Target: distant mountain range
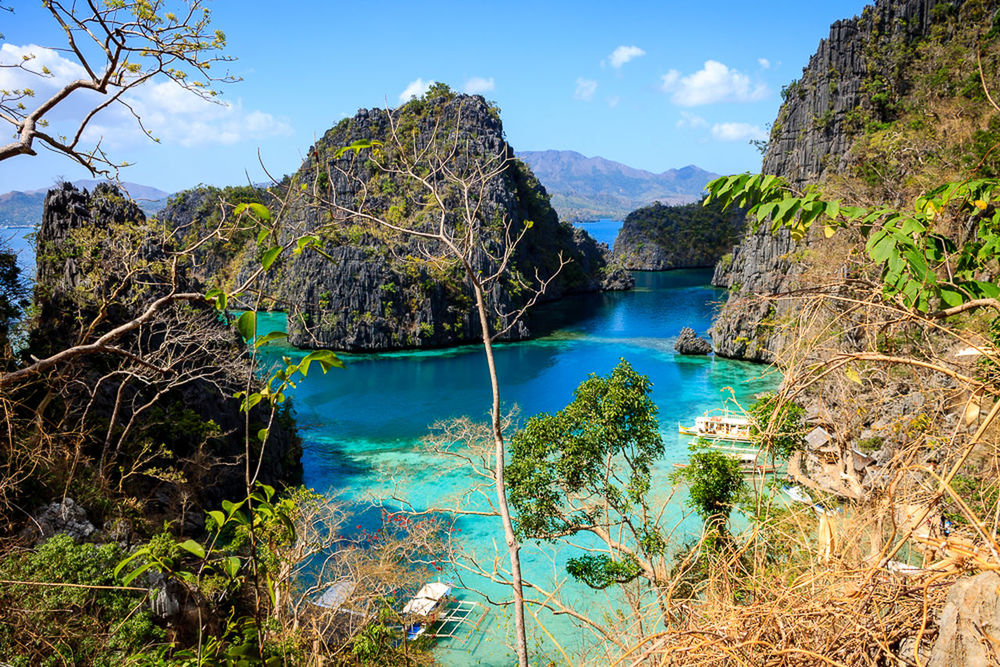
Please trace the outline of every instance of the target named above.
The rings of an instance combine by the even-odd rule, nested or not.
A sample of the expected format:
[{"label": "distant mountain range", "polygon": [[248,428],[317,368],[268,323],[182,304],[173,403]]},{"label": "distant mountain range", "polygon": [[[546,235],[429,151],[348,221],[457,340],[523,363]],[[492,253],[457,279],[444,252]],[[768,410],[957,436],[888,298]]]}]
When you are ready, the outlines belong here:
[{"label": "distant mountain range", "polygon": [[623,219],[629,212],[657,201],[667,204],[684,204],[698,200],[705,185],[718,175],[692,165],[677,169],[670,169],[659,174],[631,167],[600,157],[587,157],[574,151],[520,151],[517,156],[527,163],[551,196],[552,204],[562,219],[572,221],[586,221],[602,219]]},{"label": "distant mountain range", "polygon": [[[45,196],[50,187],[27,191],[12,191],[0,195],[0,225],[15,226],[35,226],[41,221]],[[164,208],[170,194],[153,187],[123,181],[120,186],[125,189],[148,216]],[[102,181],[89,179],[73,181],[75,187],[92,189]]]},{"label": "distant mountain range", "polygon": [[[666,204],[684,204],[698,200],[705,185],[718,175],[692,165],[656,174],[599,157],[587,157],[574,151],[545,150],[519,152],[518,157],[527,163],[551,196],[552,205],[564,221],[588,221],[602,219],[624,219],[628,213],[657,201]],[[32,226],[40,223],[45,196],[49,188],[27,191],[14,191],[0,194],[0,226]],[[122,181],[123,186],[148,216],[163,209],[170,194],[154,187]],[[88,179],[72,182],[79,188],[93,189],[101,181]]]}]

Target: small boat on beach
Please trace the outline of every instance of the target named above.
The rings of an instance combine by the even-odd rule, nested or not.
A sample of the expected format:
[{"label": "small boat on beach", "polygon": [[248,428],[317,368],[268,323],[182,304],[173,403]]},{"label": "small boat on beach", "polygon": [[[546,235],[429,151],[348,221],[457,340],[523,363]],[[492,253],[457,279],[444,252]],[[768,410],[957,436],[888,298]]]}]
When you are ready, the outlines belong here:
[{"label": "small boat on beach", "polygon": [[744,415],[737,414],[729,411],[725,411],[718,414],[704,415],[696,418],[694,426],[690,427],[678,424],[679,433],[685,435],[715,440],[739,442],[750,442],[750,420]]}]

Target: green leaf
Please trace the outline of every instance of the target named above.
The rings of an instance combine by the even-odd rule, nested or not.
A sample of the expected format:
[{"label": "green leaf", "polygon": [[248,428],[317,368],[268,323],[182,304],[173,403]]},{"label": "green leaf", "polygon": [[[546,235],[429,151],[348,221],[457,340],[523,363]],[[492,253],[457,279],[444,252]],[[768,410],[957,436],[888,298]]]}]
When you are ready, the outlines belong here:
[{"label": "green leaf", "polygon": [[227,294],[223,291],[217,288],[214,288],[205,293],[205,298],[208,300],[214,300],[215,302],[216,309],[221,312],[225,311],[227,309],[228,301]]},{"label": "green leaf", "polygon": [[207,512],[208,516],[212,519],[217,527],[221,528],[225,523],[226,519],[225,515],[222,511],[216,510],[211,511]]},{"label": "green leaf", "polygon": [[328,350],[317,350],[307,355],[299,364],[298,369],[301,374],[306,378],[310,365],[314,362],[318,362],[321,366],[322,370],[324,374],[333,367],[344,368],[343,362],[338,358],[336,354]]},{"label": "green leaf", "polygon": [[262,266],[266,270],[270,269],[272,265],[283,249],[281,246],[273,246],[266,251],[263,255],[261,261]]},{"label": "green leaf", "polygon": [[281,331],[274,331],[255,339],[254,345],[256,349],[270,342],[281,339],[288,339],[288,333]]},{"label": "green leaf", "polygon": [[223,509],[231,519],[243,504],[242,500],[240,503],[234,503],[228,500],[223,500],[221,504],[222,504]]},{"label": "green leaf", "polygon": [[293,252],[293,254],[298,255],[307,247],[313,246],[319,243],[320,239],[318,236],[310,235],[298,239],[296,243],[297,247]]},{"label": "green leaf", "polygon": [[381,146],[382,142],[375,140],[358,140],[348,146],[339,148],[334,154],[334,158],[338,159],[348,152],[352,151],[357,154],[362,150],[371,148],[377,146]]},{"label": "green leaf", "polygon": [[868,253],[872,260],[880,264],[885,263],[894,252],[896,250],[894,241],[883,229],[873,235],[866,244]]},{"label": "green leaf", "polygon": [[260,403],[264,396],[260,393],[253,393],[246,398],[243,403],[243,410],[248,411]]},{"label": "green leaf", "polygon": [[923,282],[928,280],[928,268],[925,259],[921,254],[914,250],[906,250],[903,254],[913,273],[915,278]]},{"label": "green leaf", "polygon": [[790,198],[783,201],[778,205],[776,214],[774,216],[775,220],[781,223],[786,224],[790,221],[801,204],[799,199],[795,198]]},{"label": "green leaf", "polygon": [[258,431],[257,435],[257,439],[261,442],[265,442],[268,436],[269,429],[263,428]]},{"label": "green leaf", "polygon": [[142,565],[125,576],[121,579],[122,583],[126,586],[130,584],[143,573],[156,565],[156,562],[149,562]]},{"label": "green leaf", "polygon": [[1000,297],[1000,286],[994,283],[981,281],[973,281],[981,294],[987,298],[996,298]]},{"label": "green leaf", "polygon": [[254,338],[256,330],[256,311],[246,311],[240,315],[236,322],[236,326],[238,331],[245,341],[249,341]]},{"label": "green leaf", "polygon": [[177,546],[202,559],[206,558],[206,552],[203,546],[199,543],[191,539],[185,541],[178,544]]},{"label": "green leaf", "polygon": [[243,203],[236,207],[234,214],[238,216],[247,211],[249,211],[260,220],[264,222],[270,222],[272,218],[271,214],[267,207],[259,203],[254,202],[250,203]]},{"label": "green leaf", "polygon": [[524,223],[526,229],[531,229],[534,225],[534,221],[530,220],[526,220]]},{"label": "green leaf", "polygon": [[229,577],[231,579],[235,578],[239,571],[241,564],[240,559],[236,556],[229,556],[221,561],[221,565],[223,570]]},{"label": "green leaf", "polygon": [[836,200],[834,201],[826,203],[825,212],[826,216],[832,220],[837,218],[840,213],[840,200]]},{"label": "green leaf", "polygon": [[144,547],[138,550],[117,564],[113,571],[113,576],[117,578],[122,570],[130,563],[140,557],[148,554],[148,549]]}]

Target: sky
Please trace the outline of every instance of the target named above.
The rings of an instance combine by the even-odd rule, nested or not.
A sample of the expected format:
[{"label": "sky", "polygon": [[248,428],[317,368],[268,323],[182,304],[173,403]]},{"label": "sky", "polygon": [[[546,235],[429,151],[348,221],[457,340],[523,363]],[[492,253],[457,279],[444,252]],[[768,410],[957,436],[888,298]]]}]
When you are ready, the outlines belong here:
[{"label": "sky", "polygon": [[[120,178],[173,192],[202,183],[220,186],[261,181],[296,171],[311,144],[338,121],[362,108],[395,107],[436,80],[462,92],[479,93],[499,106],[508,142],[518,151],[556,149],[600,156],[655,173],[692,164],[720,174],[759,170],[760,153],[749,141],[764,138],[780,104],[780,89],[798,76],[833,21],[859,14],[866,3],[858,0],[731,2],[549,2],[361,2],[210,0],[213,26],[226,32],[229,72],[242,80],[219,87],[221,104],[209,104],[166,81],[152,82],[129,94],[129,101],[158,142],[150,141],[126,112],[108,109],[97,116],[87,135],[117,160],[131,163]],[[29,81],[40,100],[56,81],[72,78],[79,69],[60,48],[66,44],[51,17],[35,0],[13,0],[13,13],[0,12],[0,64],[9,64],[28,54],[55,74],[53,81]],[[0,162],[0,192],[48,187],[58,180],[89,177],[67,158],[40,152],[39,156],[20,156]],[[52,115],[53,128],[79,117],[95,99],[73,99]],[[0,89],[24,86],[26,74],[0,67]],[[166,6],[183,7],[182,1],[166,0]]]}]

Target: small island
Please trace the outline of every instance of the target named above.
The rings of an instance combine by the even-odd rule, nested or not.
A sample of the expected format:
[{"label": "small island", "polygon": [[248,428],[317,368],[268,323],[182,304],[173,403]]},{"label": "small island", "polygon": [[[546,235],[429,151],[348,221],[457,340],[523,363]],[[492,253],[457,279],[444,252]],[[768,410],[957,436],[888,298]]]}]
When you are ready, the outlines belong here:
[{"label": "small island", "polygon": [[720,206],[711,204],[705,206],[700,202],[677,206],[668,206],[656,201],[651,205],[633,211],[627,216],[614,244],[613,256],[629,270],[658,271],[682,268],[713,267],[741,241],[744,224],[743,212],[735,208],[725,211]]}]

